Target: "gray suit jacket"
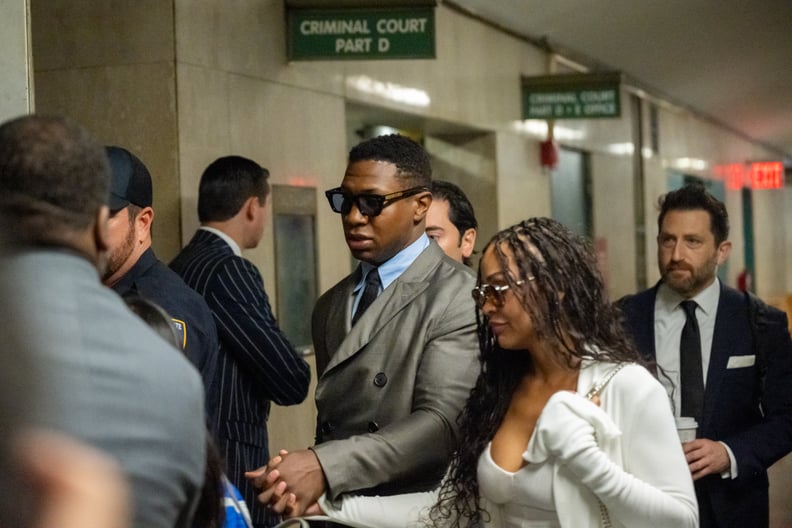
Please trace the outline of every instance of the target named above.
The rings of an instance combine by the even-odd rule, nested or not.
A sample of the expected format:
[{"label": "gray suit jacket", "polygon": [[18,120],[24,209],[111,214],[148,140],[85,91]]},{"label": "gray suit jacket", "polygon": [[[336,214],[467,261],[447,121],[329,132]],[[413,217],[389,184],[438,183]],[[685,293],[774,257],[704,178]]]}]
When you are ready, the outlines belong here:
[{"label": "gray suit jacket", "polygon": [[189,527],[204,477],[206,435],[201,377],[184,355],[162,339],[126,307],[120,296],[101,285],[95,268],[87,259],[66,251],[41,249],[21,252],[0,258],[0,287],[4,294],[4,324],[12,323],[21,346],[34,352],[46,369],[40,385],[44,400],[53,411],[38,418],[46,426],[72,435],[104,451],[116,459],[131,486],[133,505],[133,526],[143,528]]},{"label": "gray suit jacket", "polygon": [[360,278],[360,268],[328,291],[317,302],[313,315],[313,335],[319,379],[316,391],[317,417],[317,445],[313,448],[323,468],[328,484],[328,495],[334,499],[341,493],[358,490],[366,493],[389,494],[432,489],[440,482],[456,443],[457,418],[479,373],[479,351],[475,328],[475,308],[470,292],[476,280],[468,269],[445,256],[440,247],[432,242],[395,282],[387,287],[350,331],[352,290]]}]

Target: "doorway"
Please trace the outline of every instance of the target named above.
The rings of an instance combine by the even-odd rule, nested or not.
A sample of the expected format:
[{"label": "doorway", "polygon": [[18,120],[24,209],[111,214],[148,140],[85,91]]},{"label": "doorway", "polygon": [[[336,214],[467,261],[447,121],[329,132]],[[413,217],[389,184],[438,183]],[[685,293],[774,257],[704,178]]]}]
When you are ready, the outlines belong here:
[{"label": "doorway", "polygon": [[559,152],[558,164],[551,174],[551,214],[554,219],[564,224],[577,233],[590,239],[593,235],[591,180],[589,154],[581,151],[561,148]]}]

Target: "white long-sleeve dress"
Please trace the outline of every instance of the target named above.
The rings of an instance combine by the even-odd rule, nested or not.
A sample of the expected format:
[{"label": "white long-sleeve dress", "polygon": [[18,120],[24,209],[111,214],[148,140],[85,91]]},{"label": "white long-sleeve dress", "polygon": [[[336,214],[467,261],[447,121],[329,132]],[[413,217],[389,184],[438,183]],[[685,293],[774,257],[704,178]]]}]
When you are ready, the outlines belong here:
[{"label": "white long-sleeve dress", "polygon": [[[583,361],[576,392],[559,392],[552,396],[541,413],[523,457],[527,464],[517,472],[507,472],[493,463],[488,447],[480,457],[477,470],[481,495],[490,518],[484,525],[508,528],[582,528],[603,526],[603,505],[612,527],[641,527],[696,528],[698,521],[697,505],[691,477],[681,446],[666,392],[657,380],[642,366],[628,364],[616,374],[600,393],[601,408],[582,396],[595,384],[602,381],[617,366],[611,363]],[[437,499],[437,491],[382,497],[345,496],[340,503],[332,504],[323,497],[320,502],[328,517],[353,527],[398,528],[426,526],[426,514]]]}]

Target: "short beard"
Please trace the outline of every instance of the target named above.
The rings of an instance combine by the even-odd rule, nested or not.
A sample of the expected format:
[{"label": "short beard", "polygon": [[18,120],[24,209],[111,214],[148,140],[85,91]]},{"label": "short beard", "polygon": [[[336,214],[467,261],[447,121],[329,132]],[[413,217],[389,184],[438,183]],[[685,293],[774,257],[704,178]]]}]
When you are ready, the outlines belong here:
[{"label": "short beard", "polygon": [[109,250],[104,257],[104,271],[102,274],[103,281],[109,279],[127,260],[134,250],[135,242],[135,233],[134,226],[130,226],[127,236],[121,246],[117,248]]},{"label": "short beard", "polygon": [[717,272],[717,265],[714,260],[710,260],[702,267],[697,269],[693,269],[690,277],[681,281],[672,281],[669,277],[669,273],[667,270],[663,275],[663,281],[669,288],[685,298],[690,298],[704,289],[714,278]]}]

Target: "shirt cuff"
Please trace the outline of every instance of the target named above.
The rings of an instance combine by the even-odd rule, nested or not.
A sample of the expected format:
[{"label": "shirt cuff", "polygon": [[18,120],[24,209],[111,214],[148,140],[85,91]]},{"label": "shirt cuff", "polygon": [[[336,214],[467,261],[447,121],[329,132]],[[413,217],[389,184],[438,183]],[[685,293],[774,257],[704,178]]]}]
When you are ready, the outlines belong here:
[{"label": "shirt cuff", "polygon": [[720,474],[722,479],[736,479],[738,475],[737,463],[734,454],[728,445],[721,441],[719,443],[724,446],[730,461],[730,467],[722,472]]}]

